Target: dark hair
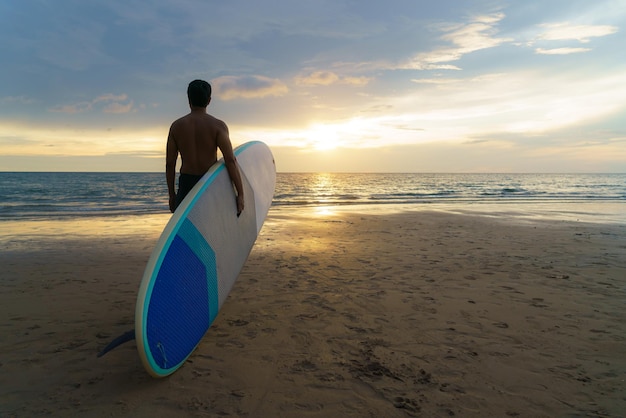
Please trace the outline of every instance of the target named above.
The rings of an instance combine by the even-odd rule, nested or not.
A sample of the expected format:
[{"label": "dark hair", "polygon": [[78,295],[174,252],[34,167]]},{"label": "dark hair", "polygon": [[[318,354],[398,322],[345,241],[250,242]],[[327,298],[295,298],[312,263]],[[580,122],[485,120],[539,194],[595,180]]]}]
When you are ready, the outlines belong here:
[{"label": "dark hair", "polygon": [[211,97],[211,87],[209,83],[203,80],[193,80],[189,85],[187,91],[188,98],[191,105],[195,107],[206,107]]}]

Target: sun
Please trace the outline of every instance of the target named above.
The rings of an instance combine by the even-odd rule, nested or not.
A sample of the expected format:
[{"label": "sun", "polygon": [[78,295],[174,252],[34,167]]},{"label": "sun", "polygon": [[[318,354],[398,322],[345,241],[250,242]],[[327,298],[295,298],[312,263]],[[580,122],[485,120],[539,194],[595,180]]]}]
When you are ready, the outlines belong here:
[{"label": "sun", "polygon": [[337,127],[332,125],[317,124],[310,127],[305,133],[305,138],[312,148],[319,151],[326,151],[335,149],[339,146],[340,136]]},{"label": "sun", "polygon": [[314,146],[315,149],[319,151],[328,151],[337,148],[337,144],[336,141],[333,141],[329,139],[318,139]]}]

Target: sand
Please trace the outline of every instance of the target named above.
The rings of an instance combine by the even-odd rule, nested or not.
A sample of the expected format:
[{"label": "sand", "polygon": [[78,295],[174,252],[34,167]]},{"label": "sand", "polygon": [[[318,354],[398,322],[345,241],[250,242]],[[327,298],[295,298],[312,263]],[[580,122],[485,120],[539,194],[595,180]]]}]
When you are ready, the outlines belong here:
[{"label": "sand", "polygon": [[111,339],[133,327],[135,298],[143,269],[167,217],[156,216],[41,222],[5,221],[0,227],[0,416],[163,417],[241,416],[246,417],[540,417],[625,416],[626,400],[626,226],[543,220],[515,220],[503,215],[489,217],[438,212],[373,213],[273,210],[226,304],[202,342],[181,369],[166,379],[152,379],[142,368],[133,341],[98,359],[96,355]]}]

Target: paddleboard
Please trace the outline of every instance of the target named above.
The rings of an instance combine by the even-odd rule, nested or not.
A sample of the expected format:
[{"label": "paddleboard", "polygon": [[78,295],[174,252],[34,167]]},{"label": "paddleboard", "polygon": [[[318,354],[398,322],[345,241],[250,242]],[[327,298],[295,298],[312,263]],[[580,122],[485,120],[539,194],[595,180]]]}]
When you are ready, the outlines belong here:
[{"label": "paddleboard", "polygon": [[[258,140],[244,144],[234,149],[244,186],[245,210],[237,217],[235,193],[223,160],[218,161],[199,181],[175,211],[160,237],[149,259],[140,285],[135,312],[135,336],[140,359],[147,372],[155,377],[165,377],[176,371],[195,349],[216,317],[233,286],[253,246],[270,207],[274,192],[276,173],[274,159],[268,146]],[[130,331],[109,345],[99,355],[132,338]]]}]

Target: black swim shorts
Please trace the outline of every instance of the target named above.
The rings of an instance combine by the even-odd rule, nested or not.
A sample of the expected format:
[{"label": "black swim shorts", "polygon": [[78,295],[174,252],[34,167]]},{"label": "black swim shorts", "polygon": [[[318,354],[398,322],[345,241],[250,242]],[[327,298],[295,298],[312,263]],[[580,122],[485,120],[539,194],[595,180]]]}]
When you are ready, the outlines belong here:
[{"label": "black swim shorts", "polygon": [[195,185],[202,177],[202,175],[195,175],[180,173],[178,181],[178,191],[176,197],[176,207],[178,207],[183,200]]}]

